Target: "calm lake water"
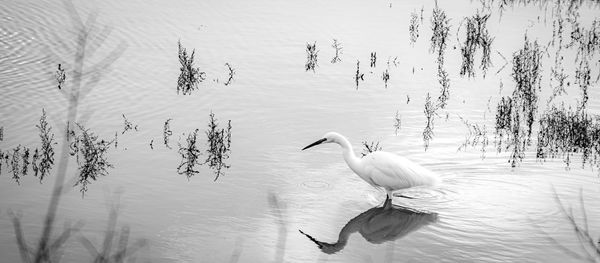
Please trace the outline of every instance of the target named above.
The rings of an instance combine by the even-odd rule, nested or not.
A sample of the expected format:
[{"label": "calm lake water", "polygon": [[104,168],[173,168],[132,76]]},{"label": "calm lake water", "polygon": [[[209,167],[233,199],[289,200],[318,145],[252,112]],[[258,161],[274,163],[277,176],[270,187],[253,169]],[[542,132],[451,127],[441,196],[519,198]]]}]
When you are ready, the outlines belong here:
[{"label": "calm lake water", "polygon": [[[555,197],[556,195],[582,225],[585,213],[592,237],[597,237],[600,211],[598,170],[582,166],[576,153],[568,170],[562,158],[536,160],[535,145],[530,147],[521,163],[513,168],[508,161],[510,152],[496,153],[494,131],[496,107],[502,96],[509,96],[516,86],[511,76],[513,53],[523,48],[525,34],[544,48],[539,114],[548,107],[545,102],[552,92],[549,78],[556,48],[548,44],[552,40],[554,3],[509,6],[500,13],[496,2],[486,9],[479,1],[438,1],[451,21],[444,66],[450,80],[448,105],[437,112],[430,147],[424,148],[423,133],[427,120],[423,111],[428,92],[434,100],[439,94],[437,55],[430,52],[432,1],[209,1],[74,1],[76,12],[60,1],[7,0],[0,7],[0,123],[3,133],[0,149],[7,154],[19,145],[33,149],[40,146],[37,125],[44,108],[56,139],[60,144],[67,117],[68,101],[61,91],[72,88],[77,46],[77,15],[91,29],[84,61],[84,70],[102,69],[83,77],[82,91],[86,92],[78,107],[78,121],[107,141],[118,135],[118,146],[108,150],[109,174],[91,183],[83,199],[78,186],[63,195],[58,210],[56,236],[66,222],[85,224],[66,244],[61,262],[82,262],[93,258],[81,241],[83,236],[99,247],[103,240],[111,204],[120,203],[118,225],[130,227],[130,242],[143,238],[148,243],[129,258],[141,262],[559,262],[586,261],[586,253]],[[372,209],[382,203],[386,195],[365,183],[347,167],[336,144],[300,150],[330,130],[348,136],[358,155],[363,149],[361,141],[378,142],[384,150],[400,154],[438,173],[444,182],[437,188],[409,192],[415,199],[395,198],[393,203],[423,212],[397,209],[388,214]],[[56,166],[43,182],[29,174],[16,183],[4,162],[0,180],[0,262],[18,262],[20,257],[10,214],[20,215],[26,241],[36,247],[56,175]],[[222,127],[231,119],[232,135],[230,158],[226,161],[231,167],[216,181],[212,170],[203,165],[191,179],[176,172],[181,160],[177,149],[195,129],[199,129],[198,147],[205,152],[205,132],[212,111]],[[475,78],[460,75],[461,45],[465,38],[465,18],[478,13],[491,15],[486,25],[493,40],[491,47],[492,64],[485,77],[479,66],[481,50],[475,54]],[[195,64],[207,77],[190,96],[176,93],[180,69],[177,40],[190,52],[195,48]],[[490,143],[483,154],[480,145],[458,151],[470,131],[460,118],[486,127]],[[587,112],[600,115],[600,90],[595,80],[599,70],[598,51],[590,62],[592,77]],[[335,243],[346,224],[350,230],[346,245],[336,254],[325,254],[298,229],[323,242]],[[581,26],[590,28],[600,8],[585,3],[578,11]],[[307,43],[316,43],[318,61],[314,72],[305,70]],[[573,84],[575,51],[564,49],[565,69]],[[581,96],[579,86],[572,84],[559,99],[574,104]],[[413,46],[408,39],[411,13],[416,13],[419,36]],[[59,62],[65,70],[67,79],[59,91],[55,75]],[[332,63],[334,38],[342,44],[341,62]],[[163,143],[164,124],[168,119],[172,131],[169,149]],[[72,157],[67,172],[68,181],[77,174],[77,163]],[[124,115],[135,127],[123,134]],[[365,78],[355,83],[357,61]],[[228,63],[236,72],[227,86]],[[372,219],[350,221],[364,212]],[[104,59],[112,54],[117,58],[109,67]],[[396,113],[402,121],[399,131],[394,128]],[[386,87],[381,75],[387,69],[390,77]],[[567,22],[564,31],[566,44],[571,28]],[[376,52],[376,64],[371,67],[371,52]],[[56,145],[57,159],[62,145]],[[391,223],[382,226],[376,220]]]}]

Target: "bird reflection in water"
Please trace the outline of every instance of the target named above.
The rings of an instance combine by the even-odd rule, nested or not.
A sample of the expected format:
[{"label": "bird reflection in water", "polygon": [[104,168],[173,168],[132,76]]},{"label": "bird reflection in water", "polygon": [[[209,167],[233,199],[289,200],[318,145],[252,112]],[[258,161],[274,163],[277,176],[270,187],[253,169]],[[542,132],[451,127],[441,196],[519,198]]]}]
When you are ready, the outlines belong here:
[{"label": "bird reflection in water", "polygon": [[346,245],[351,234],[358,231],[368,242],[375,244],[379,244],[398,239],[426,225],[437,221],[437,213],[431,213],[418,211],[408,208],[391,205],[391,199],[387,199],[382,207],[374,207],[364,212],[352,219],[344,226],[340,232],[336,243],[328,243],[320,241],[310,235],[305,233],[301,230],[298,230],[316,244],[321,251],[328,254],[333,254],[342,250]]}]

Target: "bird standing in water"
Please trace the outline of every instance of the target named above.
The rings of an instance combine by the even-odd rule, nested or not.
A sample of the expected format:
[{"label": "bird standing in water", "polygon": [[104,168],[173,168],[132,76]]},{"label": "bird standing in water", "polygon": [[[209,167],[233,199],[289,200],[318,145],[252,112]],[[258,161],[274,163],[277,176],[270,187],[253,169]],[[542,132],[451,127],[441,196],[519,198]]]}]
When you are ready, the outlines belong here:
[{"label": "bird standing in water", "polygon": [[361,158],[356,156],[350,143],[345,137],[338,133],[334,132],[324,134],[323,138],[303,148],[302,150],[324,143],[337,143],[342,147],[343,157],[350,169],[366,182],[375,187],[383,188],[387,194],[386,201],[392,197],[392,193],[398,190],[419,186],[432,186],[437,184],[440,180],[436,174],[425,168],[401,156],[387,152],[379,151],[372,152]]}]

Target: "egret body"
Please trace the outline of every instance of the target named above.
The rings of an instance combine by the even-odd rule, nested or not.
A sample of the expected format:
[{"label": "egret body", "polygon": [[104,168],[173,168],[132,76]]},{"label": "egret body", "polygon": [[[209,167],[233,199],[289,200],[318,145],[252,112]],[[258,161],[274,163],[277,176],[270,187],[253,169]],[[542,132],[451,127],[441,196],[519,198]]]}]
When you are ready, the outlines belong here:
[{"label": "egret body", "polygon": [[361,158],[356,156],[350,143],[345,137],[338,133],[334,132],[324,134],[323,138],[303,148],[302,150],[324,143],[337,143],[342,147],[343,157],[350,169],[366,182],[375,187],[383,188],[387,194],[387,199],[391,198],[394,191],[419,186],[433,186],[439,182],[439,178],[436,174],[425,168],[401,156],[387,152],[379,151],[372,152]]}]

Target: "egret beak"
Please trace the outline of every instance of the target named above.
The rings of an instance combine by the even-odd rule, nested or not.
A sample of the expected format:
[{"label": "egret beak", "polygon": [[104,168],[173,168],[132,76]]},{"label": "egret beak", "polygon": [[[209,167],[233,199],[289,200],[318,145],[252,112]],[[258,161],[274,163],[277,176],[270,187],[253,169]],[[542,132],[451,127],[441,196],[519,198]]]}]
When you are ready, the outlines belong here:
[{"label": "egret beak", "polygon": [[303,148],[302,150],[308,149],[309,148],[320,144],[326,141],[328,139],[324,138],[322,139],[321,139]]}]

